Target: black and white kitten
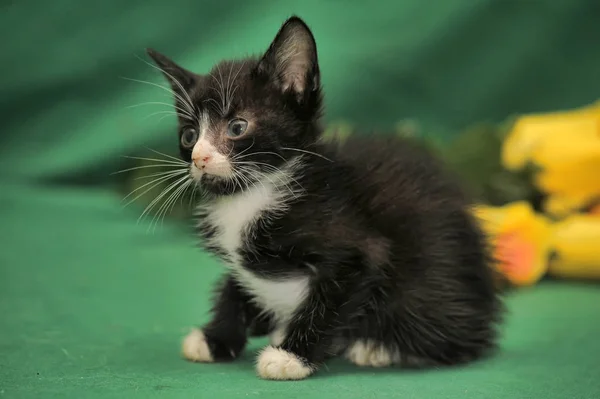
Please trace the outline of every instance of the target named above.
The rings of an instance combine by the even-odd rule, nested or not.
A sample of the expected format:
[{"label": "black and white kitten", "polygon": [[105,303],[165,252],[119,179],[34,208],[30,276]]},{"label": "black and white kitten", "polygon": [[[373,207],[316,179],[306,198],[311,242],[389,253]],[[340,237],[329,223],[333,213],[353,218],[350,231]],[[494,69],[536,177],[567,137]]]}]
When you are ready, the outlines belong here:
[{"label": "black and white kitten", "polygon": [[257,374],[264,379],[295,380],[310,376],[329,358],[342,354],[357,365],[379,367],[393,365],[449,365],[478,359],[495,346],[501,305],[496,293],[485,241],[469,211],[470,202],[431,156],[409,142],[396,138],[352,138],[334,145],[320,141],[322,99],[316,43],[310,30],[302,20],[294,16],[286,21],[262,57],[220,62],[206,76],[188,71],[154,50],[147,51],[171,83],[178,113],[181,157],[189,163],[189,174],[209,197],[200,207],[199,230],[206,248],[222,259],[228,271],[216,294],[211,321],[185,338],[182,352],[187,359],[200,362],[228,361],[240,356],[249,336],[270,335],[271,344],[257,356]]}]

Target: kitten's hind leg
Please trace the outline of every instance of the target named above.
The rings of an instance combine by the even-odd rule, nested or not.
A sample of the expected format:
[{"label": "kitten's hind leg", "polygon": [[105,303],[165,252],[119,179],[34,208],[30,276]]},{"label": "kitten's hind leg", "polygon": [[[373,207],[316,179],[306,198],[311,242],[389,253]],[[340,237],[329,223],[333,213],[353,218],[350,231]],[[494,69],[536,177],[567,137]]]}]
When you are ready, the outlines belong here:
[{"label": "kitten's hind leg", "polygon": [[363,340],[358,340],[352,343],[345,352],[345,357],[353,363],[359,366],[382,367],[386,367],[400,363],[400,355],[398,350],[382,343],[372,340],[367,339]]},{"label": "kitten's hind leg", "polygon": [[418,368],[433,364],[433,362],[427,360],[427,359],[411,355],[402,354],[394,345],[388,345],[368,339],[357,340],[348,347],[345,352],[345,357],[351,362],[358,366],[367,367],[388,367],[393,365],[410,368]]}]

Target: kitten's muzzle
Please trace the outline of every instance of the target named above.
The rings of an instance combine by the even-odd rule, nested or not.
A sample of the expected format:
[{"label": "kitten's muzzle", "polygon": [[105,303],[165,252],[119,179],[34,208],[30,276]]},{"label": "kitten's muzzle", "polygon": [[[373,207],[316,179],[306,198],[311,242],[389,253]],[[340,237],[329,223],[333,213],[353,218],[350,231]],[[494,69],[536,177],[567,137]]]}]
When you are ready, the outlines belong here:
[{"label": "kitten's muzzle", "polygon": [[191,160],[193,164],[192,169],[192,173],[193,177],[198,171],[201,174],[210,174],[225,178],[231,177],[232,173],[232,166],[227,157],[221,153],[206,139],[200,139],[194,146],[191,156]]}]

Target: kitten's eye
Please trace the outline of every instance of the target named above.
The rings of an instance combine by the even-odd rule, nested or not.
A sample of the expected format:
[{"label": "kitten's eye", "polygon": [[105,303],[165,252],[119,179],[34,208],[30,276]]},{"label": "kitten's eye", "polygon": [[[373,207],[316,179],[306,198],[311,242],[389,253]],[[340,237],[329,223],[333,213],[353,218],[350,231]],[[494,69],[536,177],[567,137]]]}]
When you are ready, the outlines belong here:
[{"label": "kitten's eye", "polygon": [[198,134],[196,130],[192,128],[187,128],[183,130],[181,137],[181,145],[186,148],[192,148],[195,144],[198,138]]},{"label": "kitten's eye", "polygon": [[242,119],[235,119],[231,121],[230,121],[228,126],[227,135],[233,138],[234,138],[238,137],[244,134],[248,126],[248,122],[246,120]]}]

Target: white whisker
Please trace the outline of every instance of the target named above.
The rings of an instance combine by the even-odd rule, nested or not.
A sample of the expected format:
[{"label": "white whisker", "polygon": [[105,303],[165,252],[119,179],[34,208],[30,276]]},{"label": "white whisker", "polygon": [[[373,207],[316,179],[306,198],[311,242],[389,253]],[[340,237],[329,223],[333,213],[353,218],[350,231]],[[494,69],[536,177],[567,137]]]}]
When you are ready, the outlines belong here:
[{"label": "white whisker", "polygon": [[155,173],[153,174],[136,177],[134,180],[144,179],[154,177],[163,176],[169,174],[177,173],[178,172],[182,174],[184,173],[188,173],[188,171],[186,170],[182,170],[180,171],[167,171]]},{"label": "white whisker", "polygon": [[179,111],[185,116],[189,117],[190,119],[194,120],[194,116],[187,111],[181,108],[174,104],[171,104],[163,102],[143,102],[145,103],[136,104],[125,107],[128,108],[137,108],[142,106],[151,105],[162,105],[166,106],[171,109],[172,108],[174,108]]},{"label": "white whisker", "polygon": [[166,188],[153,200],[150,203],[144,210],[138,219],[138,222],[143,219],[146,214],[153,209],[159,201],[166,195],[169,193],[180,184],[187,179],[189,179],[189,176],[185,176],[172,183]]},{"label": "white whisker", "polygon": [[172,207],[178,198],[187,188],[191,183],[191,179],[189,179],[180,186],[172,192],[159,208],[150,223],[150,227],[155,221],[154,228],[155,229],[160,221],[161,223],[161,227],[167,213],[172,209]]},{"label": "white whisker", "polygon": [[[215,105],[215,109],[219,114],[223,115],[223,111],[220,109],[220,105],[219,104],[216,100],[212,98],[207,98],[209,99],[206,99],[202,102],[208,102],[212,101]],[[214,89],[213,89],[213,90],[217,91]]]},{"label": "white whisker", "polygon": [[187,167],[188,163],[189,162],[184,161],[179,158],[166,154],[151,148],[147,147],[145,147],[146,149],[155,153],[158,155],[160,155],[168,158],[179,163],[183,162]]},{"label": "white whisker", "polygon": [[180,165],[168,164],[154,164],[152,165],[143,165],[129,168],[121,170],[111,173],[111,175],[113,175],[127,172],[140,169],[151,168],[156,168],[160,167],[165,168],[177,168],[181,167]]},{"label": "white whisker", "polygon": [[139,160],[154,162],[162,162],[166,164],[169,164],[183,166],[187,167],[188,165],[189,164],[181,160],[174,161],[161,159],[156,159],[144,157],[126,156],[122,156],[125,158]]},{"label": "white whisker", "polygon": [[283,161],[287,162],[288,160],[279,154],[272,152],[254,152],[256,153],[247,154],[243,156],[240,156],[238,155],[232,158],[232,160],[237,160],[246,158],[250,156],[257,155],[271,155],[276,156],[283,160]]},{"label": "white whisker", "polygon": [[[238,154],[235,155],[232,159],[232,160],[239,159],[239,157],[249,150],[254,146],[255,142],[255,138],[253,136],[252,140],[252,144],[248,147],[242,151]],[[228,156],[230,156],[232,151],[233,151],[234,148],[233,145]]]},{"label": "white whisker", "polygon": [[268,190],[267,189],[263,182],[261,178],[263,175],[258,169],[254,169],[254,170],[248,167],[244,168],[243,166],[240,170],[244,171],[254,180],[252,186],[257,186],[255,185],[260,184],[262,186],[264,190]]},{"label": "white whisker", "polygon": [[[262,183],[263,179],[275,184],[276,182],[272,179],[277,179],[281,185],[285,187],[293,197],[297,197],[296,192],[290,184],[290,182],[286,181],[281,175],[286,173],[275,166],[263,163],[244,162],[240,163],[239,162],[235,164],[243,166],[238,166],[240,170],[244,171],[257,181]],[[290,175],[286,176],[301,189],[303,190],[302,185],[293,177]],[[274,173],[266,173],[260,170],[258,166],[260,164],[265,167],[270,169],[267,170]]]},{"label": "white whisker", "polygon": [[239,74],[243,68],[245,64],[246,61],[243,61],[238,70],[233,78],[232,83],[231,81],[231,86],[233,89],[229,95],[229,99],[228,110],[231,104],[231,100],[232,100],[239,85],[235,85],[235,87],[233,87],[235,82]]},{"label": "white whisker", "polygon": [[220,80],[218,82],[220,86],[221,90],[221,97],[223,114],[224,116],[226,111],[225,106],[225,90],[223,84],[223,79],[221,71],[220,66],[221,65],[217,64],[217,72],[218,70]]},{"label": "white whisker", "polygon": [[[162,116],[162,117],[158,119],[157,124],[158,124],[164,120],[164,119],[169,117],[171,115],[166,115]],[[188,119],[187,116],[186,119]]]},{"label": "white whisker", "polygon": [[[182,206],[183,202],[183,200],[190,187],[192,187],[194,181],[190,178],[189,180],[184,183],[184,188],[182,192],[180,193],[178,198],[179,202]],[[169,211],[170,212],[173,210],[175,203],[173,203]]]},{"label": "white whisker", "polygon": [[319,157],[326,160],[330,162],[334,162],[334,161],[320,154],[313,152],[305,150],[297,149],[295,148],[281,147],[282,150],[295,151],[312,155]]},{"label": "white whisker", "polygon": [[[221,104],[223,102],[220,89],[211,85],[211,86],[208,87],[215,92],[219,97],[220,101],[222,102],[220,103],[216,100],[212,98],[208,100],[212,100],[216,105],[216,109],[222,117],[225,114]],[[209,74],[218,85],[220,83],[219,82],[217,78],[211,73],[209,73]]]},{"label": "white whisker", "polygon": [[[124,77],[123,79],[129,80],[135,82],[146,84],[159,88],[168,92],[172,94],[177,100],[178,98],[179,102],[186,106],[186,108],[190,106],[191,105],[187,104],[186,100],[177,93],[167,87],[161,85],[156,83],[141,80],[137,79],[129,78]],[[193,109],[194,108],[190,109],[189,108],[190,113],[194,114]]]},{"label": "white whisker", "polygon": [[151,186],[136,196],[123,206],[126,207],[156,187],[165,182],[167,182],[171,179],[176,178],[180,175],[171,175],[167,176],[161,177],[149,182],[148,182],[134,190],[125,197],[122,201],[124,201],[130,196],[149,185]]},{"label": "white whisker", "polygon": [[192,189],[192,193],[190,197],[189,205],[191,208],[193,204],[195,204],[194,200],[198,191],[198,182],[196,181],[194,181]]},{"label": "white whisker", "polygon": [[167,72],[163,69],[159,67],[158,66],[146,61],[141,58],[136,56],[139,59],[147,65],[163,73],[171,79],[179,88],[186,97],[187,101],[188,101],[187,104],[192,115],[194,114],[194,109],[193,102],[190,97],[188,93],[184,88],[180,82],[172,75]]},{"label": "white whisker", "polygon": [[[173,116],[177,117],[178,116],[176,112],[172,111],[159,111],[152,113],[144,117],[143,120],[149,119],[150,118],[154,116],[164,114],[164,116],[159,119],[159,122],[166,118],[166,117]],[[187,119],[189,118],[186,116],[182,116]]]},{"label": "white whisker", "polygon": [[233,68],[233,64],[230,64],[230,68],[228,76],[227,84],[226,85],[226,113],[228,113],[230,108],[231,102],[230,92],[231,86],[230,80],[231,78]]},{"label": "white whisker", "polygon": [[249,178],[244,175],[240,169],[240,171],[234,170],[234,178],[236,182],[239,182],[240,189],[244,190],[243,189],[242,184],[244,184],[247,190],[253,185]]}]

